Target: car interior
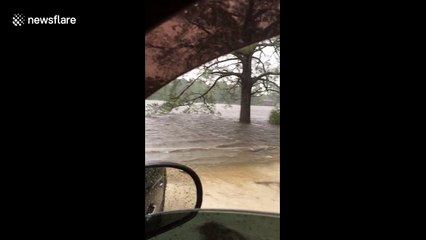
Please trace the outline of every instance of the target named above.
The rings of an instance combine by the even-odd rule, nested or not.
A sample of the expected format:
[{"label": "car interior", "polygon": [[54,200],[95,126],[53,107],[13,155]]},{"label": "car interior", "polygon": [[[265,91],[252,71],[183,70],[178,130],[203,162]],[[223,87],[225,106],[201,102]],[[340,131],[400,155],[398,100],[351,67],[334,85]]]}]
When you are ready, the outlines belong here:
[{"label": "car interior", "polygon": [[[280,35],[280,1],[252,0],[243,1],[239,0],[233,0],[215,1],[211,0],[195,1],[178,1],[171,4],[167,1],[149,1],[146,6],[145,45],[145,99],[181,75],[211,60],[230,52],[263,40]],[[173,211],[168,211],[145,215],[145,239],[279,239],[279,214],[254,212],[207,210],[200,209],[198,204],[196,208]],[[165,191],[161,189],[161,195]],[[170,180],[166,180],[169,185]]]}]

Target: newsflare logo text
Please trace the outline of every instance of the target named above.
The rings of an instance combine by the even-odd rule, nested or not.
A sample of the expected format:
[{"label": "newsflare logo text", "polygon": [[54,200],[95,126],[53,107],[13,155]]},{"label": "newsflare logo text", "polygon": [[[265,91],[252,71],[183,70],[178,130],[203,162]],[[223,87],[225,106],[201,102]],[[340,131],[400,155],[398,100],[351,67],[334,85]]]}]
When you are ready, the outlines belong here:
[{"label": "newsflare logo text", "polygon": [[59,24],[63,25],[70,24],[76,24],[77,20],[75,17],[63,17],[59,15],[55,15],[51,17],[25,17],[25,15],[21,13],[18,13],[13,15],[12,20],[12,24],[17,27],[22,26],[26,24],[31,25],[40,25],[44,24],[49,25],[55,25]]}]

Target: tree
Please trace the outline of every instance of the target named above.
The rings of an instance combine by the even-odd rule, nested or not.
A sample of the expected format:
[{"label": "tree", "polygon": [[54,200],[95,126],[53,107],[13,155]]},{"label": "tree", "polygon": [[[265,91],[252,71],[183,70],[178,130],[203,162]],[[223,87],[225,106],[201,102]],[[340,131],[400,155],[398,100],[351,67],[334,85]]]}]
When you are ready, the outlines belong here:
[{"label": "tree", "polygon": [[266,94],[272,95],[273,92],[275,97],[280,94],[279,77],[279,65],[280,37],[276,37],[257,43],[253,44],[207,63],[200,67],[184,75],[183,78],[187,79],[191,78],[183,89],[179,92],[170,97],[164,107],[170,110],[175,107],[182,106],[192,107],[194,103],[201,102],[210,110],[214,111],[214,105],[219,95],[219,98],[228,102],[232,102],[237,95],[240,99],[240,104],[241,108],[239,121],[242,123],[250,123],[251,117],[251,113],[250,109],[253,96],[260,97]]},{"label": "tree", "polygon": [[[238,79],[237,83],[239,83],[241,87],[241,98],[240,123],[250,123],[251,110],[251,99],[253,95],[260,94],[265,91],[274,91],[279,93],[279,86],[271,76],[280,76],[279,67],[274,69],[275,70],[268,69],[267,65],[262,59],[262,54],[264,55],[263,49],[269,46],[273,47],[277,54],[279,51],[279,37],[274,39],[270,39],[264,42],[257,43],[239,50],[232,54],[238,59],[242,67],[242,71],[237,74]],[[255,56],[256,52],[260,52],[259,57]],[[254,75],[252,74],[257,72],[258,74]],[[220,74],[227,74],[225,72]],[[279,60],[279,53],[278,58]]]}]

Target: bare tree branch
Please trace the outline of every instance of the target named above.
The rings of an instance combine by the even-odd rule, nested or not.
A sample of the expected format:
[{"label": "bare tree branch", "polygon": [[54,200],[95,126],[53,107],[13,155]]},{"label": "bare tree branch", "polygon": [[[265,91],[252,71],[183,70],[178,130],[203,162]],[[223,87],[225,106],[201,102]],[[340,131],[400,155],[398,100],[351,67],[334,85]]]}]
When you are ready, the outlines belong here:
[{"label": "bare tree branch", "polygon": [[242,74],[240,73],[231,72],[223,71],[225,72],[218,71],[217,72],[213,72],[210,74],[221,74],[225,76],[223,77],[230,76],[235,76],[239,78],[243,77],[242,76]]},{"label": "bare tree branch", "polygon": [[263,90],[261,89],[256,90],[255,92],[251,92],[251,96],[255,95],[255,94],[263,92]]},{"label": "bare tree branch", "polygon": [[217,61],[207,66],[205,66],[205,68],[209,68],[213,66],[213,65],[217,65],[217,64],[233,60],[240,60],[237,58],[229,58],[231,59],[220,60],[222,61]]},{"label": "bare tree branch", "polygon": [[278,85],[273,81],[266,80],[269,81],[267,82],[273,85],[277,88],[280,89],[280,86]]},{"label": "bare tree branch", "polygon": [[241,53],[237,51],[233,52],[232,55],[233,55],[238,59],[241,61],[244,61],[244,57],[246,57]]},{"label": "bare tree branch", "polygon": [[197,80],[193,80],[185,89],[181,91],[181,92],[178,96],[174,97],[174,99],[178,99],[179,98],[193,85],[196,81]]},{"label": "bare tree branch", "polygon": [[190,100],[189,101],[193,102],[198,99],[202,98],[210,92],[220,79],[221,79],[230,75],[235,75],[231,73],[227,73],[229,74],[223,75],[217,78],[209,89],[205,92],[199,96]]},{"label": "bare tree branch", "polygon": [[262,83],[266,90],[267,91],[273,91],[278,93],[280,92],[272,88],[269,88],[267,84],[267,83],[270,84],[274,85],[277,89],[280,89],[280,86],[279,86],[274,82],[267,79],[262,79]]},{"label": "bare tree branch", "polygon": [[235,82],[233,86],[230,87],[228,92],[229,92],[234,89],[239,85],[241,84],[241,80],[238,78],[236,82]]},{"label": "bare tree branch", "polygon": [[253,78],[253,81],[257,81],[261,79],[263,77],[271,75],[278,75],[279,77],[280,73],[278,72],[279,73],[273,72],[266,72],[258,76]]},{"label": "bare tree branch", "polygon": [[274,43],[272,39],[267,40],[271,43],[269,44],[273,44],[275,55],[276,53],[279,59],[280,57],[280,50],[279,52],[277,48],[279,48],[280,44],[280,38],[276,38],[278,39],[275,39]]},{"label": "bare tree branch", "polygon": [[277,90],[271,88],[267,91],[274,92],[275,92],[279,94],[281,93]]},{"label": "bare tree branch", "polygon": [[261,59],[254,56],[252,56],[252,58],[257,60],[259,61],[257,62],[262,64],[263,71],[266,72],[267,72],[265,65]]}]

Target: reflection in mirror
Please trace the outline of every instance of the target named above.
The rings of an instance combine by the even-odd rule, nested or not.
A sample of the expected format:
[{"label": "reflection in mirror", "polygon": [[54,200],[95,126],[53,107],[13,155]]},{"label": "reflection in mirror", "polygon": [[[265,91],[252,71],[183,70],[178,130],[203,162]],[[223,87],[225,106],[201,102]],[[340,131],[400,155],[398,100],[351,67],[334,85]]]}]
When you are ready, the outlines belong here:
[{"label": "reflection in mirror", "polygon": [[145,169],[145,215],[147,215],[167,211],[191,209],[195,208],[197,203],[197,187],[191,175],[184,171],[183,170],[171,167],[153,167]]},{"label": "reflection in mirror", "polygon": [[197,190],[194,182],[191,176],[182,170],[173,168],[167,168],[167,174],[169,181],[166,187],[166,191],[164,211],[171,211],[176,210],[191,209],[195,208],[197,197]]},{"label": "reflection in mirror", "polygon": [[165,168],[146,168],[145,171],[145,215],[152,214],[163,211],[165,203],[165,187],[167,183],[166,170]]}]

